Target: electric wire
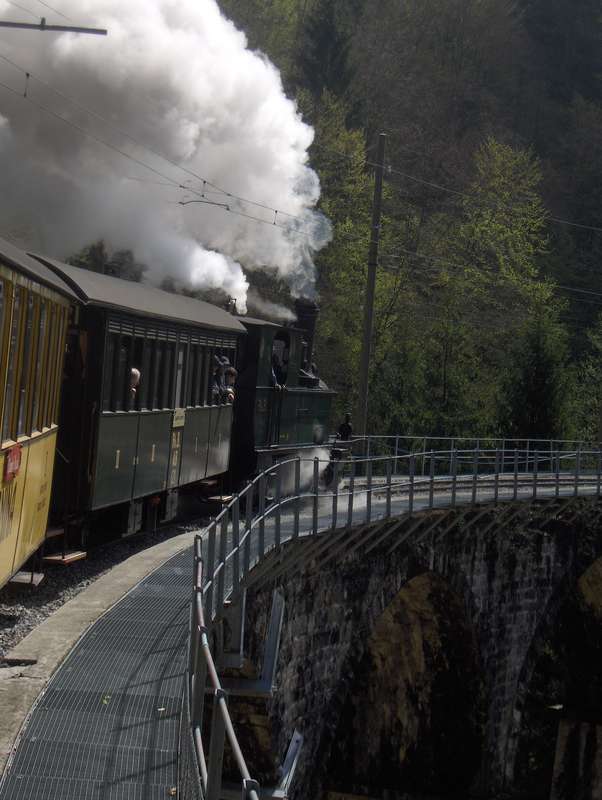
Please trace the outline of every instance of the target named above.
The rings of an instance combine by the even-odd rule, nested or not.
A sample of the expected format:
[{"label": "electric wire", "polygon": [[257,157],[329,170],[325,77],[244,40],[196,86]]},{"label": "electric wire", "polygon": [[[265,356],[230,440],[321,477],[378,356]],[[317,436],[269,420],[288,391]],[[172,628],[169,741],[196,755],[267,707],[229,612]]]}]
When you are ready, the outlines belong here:
[{"label": "electric wire", "polygon": [[[453,188],[445,185],[423,179],[392,167],[386,164],[385,171],[390,174],[399,175],[417,183],[442,191],[469,199],[477,199],[474,194],[459,190]],[[586,230],[602,233],[602,227],[594,226],[570,221],[551,215],[546,215],[545,220]],[[500,201],[492,205],[502,206],[511,209],[515,207],[511,204],[507,204]],[[382,165],[372,162],[367,161],[366,164],[375,168],[381,168]],[[487,207],[488,203],[480,203],[481,206]]]},{"label": "electric wire", "polygon": [[12,0],[5,0],[8,4],[28,14],[34,18],[34,19],[39,20],[40,16],[36,14],[29,9],[17,3]]},{"label": "electric wire", "polygon": [[278,209],[261,202],[248,199],[226,190],[190,169],[174,161],[160,152],[141,142],[126,131],[116,125],[99,113],[84,105],[18,64],[4,54],[0,53],[0,58],[17,70],[29,76],[64,100],[70,103],[80,110],[99,120],[133,143],[169,164],[173,167],[184,172],[197,180],[202,182],[203,186],[207,185],[230,198],[246,204],[262,208],[276,214],[284,215],[301,222],[301,218],[289,212]]},{"label": "electric wire", "polygon": [[[157,183],[187,191],[202,199],[204,195],[199,191],[188,185],[176,182],[164,173],[113,144],[100,137],[41,103],[32,99],[29,95],[23,93],[0,81],[0,87],[20,98],[25,100],[35,107],[76,130],[81,134],[110,149],[156,175],[164,180]],[[275,219],[271,221],[234,209],[227,205],[207,200],[205,204],[221,208],[228,213],[259,223],[284,230],[290,235],[303,237],[309,239],[308,235],[289,226],[278,223]],[[220,196],[235,196],[219,190]],[[176,204],[182,205],[182,201],[170,201]],[[270,209],[279,213],[277,209]],[[0,58],[4,57],[0,53]]]},{"label": "electric wire", "polygon": [[[385,258],[391,258],[395,260],[411,257],[424,259],[428,261],[437,262],[459,269],[467,269],[467,265],[463,265],[448,261],[447,259],[413,252],[400,247],[404,254],[402,255],[382,256]],[[602,298],[602,292],[596,292],[592,290],[588,290],[573,286],[569,286],[562,284],[551,284],[551,289],[556,292],[568,292],[576,294],[584,294],[598,298]],[[572,302],[581,302],[594,305],[602,305],[602,302],[580,297],[571,297]],[[402,271],[393,269],[385,265],[383,268],[387,271],[393,273]]]},{"label": "electric wire", "polygon": [[52,11],[61,17],[67,20],[67,21],[74,22],[74,20],[57,9],[42,0],[37,0],[38,3]]}]

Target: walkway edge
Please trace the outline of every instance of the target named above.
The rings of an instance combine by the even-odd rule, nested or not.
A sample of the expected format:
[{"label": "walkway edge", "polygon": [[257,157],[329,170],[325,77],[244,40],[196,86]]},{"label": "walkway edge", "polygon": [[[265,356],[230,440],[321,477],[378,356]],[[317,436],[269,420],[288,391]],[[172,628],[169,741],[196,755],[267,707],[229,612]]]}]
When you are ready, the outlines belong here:
[{"label": "walkway edge", "polygon": [[95,581],[50,615],[6,655],[7,659],[36,663],[0,669],[0,776],[4,770],[15,747],[24,724],[31,710],[53,674],[80,638],[95,621],[141,581],[166,561],[192,545],[200,529],[175,536],[134,555],[114,567]]}]

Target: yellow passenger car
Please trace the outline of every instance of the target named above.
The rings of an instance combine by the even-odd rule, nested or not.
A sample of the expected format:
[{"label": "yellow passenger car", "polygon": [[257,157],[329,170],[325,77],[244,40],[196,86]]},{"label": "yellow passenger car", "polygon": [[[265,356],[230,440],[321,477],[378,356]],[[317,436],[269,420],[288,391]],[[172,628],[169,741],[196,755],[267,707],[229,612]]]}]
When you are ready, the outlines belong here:
[{"label": "yellow passenger car", "polygon": [[45,267],[0,238],[0,582],[3,586],[43,543],[46,532],[56,445],[58,412],[66,334],[74,296],[61,280]]}]

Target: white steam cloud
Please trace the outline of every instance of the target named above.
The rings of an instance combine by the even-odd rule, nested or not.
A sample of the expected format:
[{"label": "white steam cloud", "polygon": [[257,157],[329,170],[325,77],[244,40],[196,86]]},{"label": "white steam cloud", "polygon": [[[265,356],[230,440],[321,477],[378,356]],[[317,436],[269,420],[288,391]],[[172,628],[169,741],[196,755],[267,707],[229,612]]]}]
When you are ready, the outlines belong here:
[{"label": "white steam cloud", "polygon": [[280,321],[293,322],[297,319],[296,315],[288,308],[280,304],[264,299],[254,290],[250,289],[247,296],[249,312],[256,312],[270,319],[275,319]]},{"label": "white steam cloud", "polygon": [[[0,166],[4,180],[0,201],[3,233],[27,231],[25,245],[62,258],[101,237],[113,248],[132,248],[137,259],[148,263],[153,281],[168,275],[193,286],[221,288],[236,299],[239,310],[244,310],[248,286],[242,268],[275,267],[296,294],[312,294],[314,273],[312,255],[330,239],[330,223],[314,209],[319,196],[319,180],[306,161],[314,131],[303,122],[293,102],[286,98],[278,71],[266,58],[247,49],[245,36],[223,17],[213,0],[63,0],[59,9],[77,24],[108,28],[108,37],[0,30],[0,54],[33,74],[30,78],[0,57],[0,81],[15,90],[17,95],[0,86]],[[131,156],[132,161],[60,121],[49,110]],[[5,20],[22,18],[22,11],[0,0],[0,13]],[[278,214],[220,193],[215,187],[279,210]],[[186,169],[187,173],[146,150],[146,146]],[[265,225],[230,212],[239,212],[265,220]],[[47,23],[66,22],[46,11]],[[231,211],[204,203],[200,199],[228,205]],[[96,112],[104,119],[87,114],[81,106]]]}]

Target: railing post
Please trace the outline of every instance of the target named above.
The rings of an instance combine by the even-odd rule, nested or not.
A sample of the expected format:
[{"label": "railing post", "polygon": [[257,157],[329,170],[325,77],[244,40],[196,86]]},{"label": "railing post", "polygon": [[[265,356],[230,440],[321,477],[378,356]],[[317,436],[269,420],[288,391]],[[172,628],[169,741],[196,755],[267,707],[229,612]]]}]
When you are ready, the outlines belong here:
[{"label": "railing post", "polygon": [[410,516],[413,512],[414,496],[414,487],[415,465],[415,457],[413,453],[409,460],[409,483],[408,506],[408,512]]},{"label": "railing post", "polygon": [[277,462],[276,467],[275,490],[275,498],[276,508],[274,525],[275,529],[274,531],[275,539],[274,543],[275,547],[280,547],[281,541],[281,464]]},{"label": "railing post", "polygon": [[435,465],[434,452],[431,448],[430,454],[429,475],[429,508],[433,509],[434,501],[434,489],[435,469]]},{"label": "railing post", "polygon": [[240,504],[238,495],[234,501],[232,508],[232,546],[233,550],[232,563],[233,574],[232,579],[232,589],[234,598],[238,595],[240,579]]},{"label": "railing post", "polygon": [[575,471],[574,494],[576,496],[578,495],[578,491],[580,475],[581,455],[581,447],[577,448],[576,458]]},{"label": "railing post", "polygon": [[298,456],[295,460],[294,469],[294,495],[295,493],[294,507],[293,538],[297,538],[299,535],[299,522],[301,498],[300,497],[301,486],[300,477],[300,470],[301,458]]},{"label": "railing post", "polygon": [[318,531],[318,506],[319,474],[319,457],[314,457],[313,476],[313,517],[312,526],[313,534],[316,535]]},{"label": "railing post", "polygon": [[244,552],[243,575],[246,576],[249,571],[250,567],[251,541],[251,537],[253,514],[253,506],[254,484],[249,482],[246,494],[245,519],[245,532],[246,536],[244,548]]},{"label": "railing post", "polygon": [[425,468],[426,448],[427,442],[426,437],[423,441],[422,456],[422,475],[424,478],[425,474]]},{"label": "railing post", "polygon": [[501,459],[502,457],[501,469],[503,475],[505,472],[505,439],[503,439],[502,442],[502,454]]},{"label": "railing post", "polygon": [[598,462],[597,479],[597,483],[596,492],[597,498],[600,498],[601,491],[602,475],[602,450],[598,450]]},{"label": "railing post", "polygon": [[496,448],[495,455],[495,460],[494,473],[495,471],[494,480],[494,502],[497,503],[499,496],[499,488],[500,466],[500,450]]},{"label": "railing post", "polygon": [[370,522],[371,518],[372,492],[372,461],[367,459],[366,464],[366,522]]},{"label": "railing post", "polygon": [[222,610],[225,598],[226,572],[227,539],[228,531],[228,512],[223,517],[221,523],[219,554],[221,566],[218,578],[218,592],[216,600],[216,613]]},{"label": "railing post", "polygon": [[518,495],[518,451],[516,448],[514,451],[514,480],[513,495],[513,499],[516,500]]},{"label": "railing post", "polygon": [[455,449],[452,449],[451,458],[452,485],[451,506],[454,507],[456,506],[457,474],[457,453]]},{"label": "railing post", "polygon": [[477,448],[474,454],[473,459],[473,472],[472,491],[472,495],[471,499],[472,505],[476,505],[477,495],[478,474],[479,464],[479,449]]},{"label": "railing post", "polygon": [[204,705],[207,670],[207,665],[204,651],[201,641],[203,635],[206,634],[206,628],[201,627],[198,615],[198,608],[196,598],[194,604],[195,628],[192,635],[196,638],[197,644],[192,676],[191,707],[191,723],[193,728],[197,726],[201,728]]},{"label": "railing post", "polygon": [[539,451],[535,450],[533,453],[533,499],[536,499],[537,495],[538,467],[539,469]]},{"label": "railing post", "polygon": [[398,434],[395,438],[395,453],[394,470],[394,474],[397,475],[398,473],[398,468],[399,446],[399,436]]},{"label": "railing post", "polygon": [[266,477],[265,473],[262,473],[259,479],[259,484],[258,489],[259,493],[258,504],[258,511],[260,519],[259,523],[258,544],[258,553],[260,560],[265,555],[265,521],[264,517],[265,511],[266,489]]},{"label": "railing post", "polygon": [[215,690],[212,713],[209,754],[206,800],[220,800],[222,784],[222,771],[225,737],[225,721],[220,708],[220,700],[225,701],[225,692],[221,689]]},{"label": "railing post", "polygon": [[198,569],[201,559],[200,548],[201,536],[195,536],[193,567],[193,587],[191,603],[190,624],[189,663],[189,675],[191,683],[194,674],[198,647],[199,643],[196,631],[198,627],[197,620],[197,611],[196,598],[198,593],[202,593],[202,587],[198,583]]},{"label": "railing post", "polygon": [[560,455],[557,449],[555,460],[555,496],[559,498],[560,490]]},{"label": "railing post", "polygon": [[338,476],[339,464],[336,460],[333,467],[333,494],[332,517],[332,526],[333,530],[337,528],[338,512]]},{"label": "railing post", "polygon": [[356,462],[352,459],[351,466],[351,470],[349,482],[348,510],[347,517],[347,527],[352,527],[353,517],[354,493],[355,471]]},{"label": "railing post", "polygon": [[214,575],[215,571],[216,530],[216,524],[214,520],[209,525],[208,543],[207,566],[206,564],[207,571],[206,575],[209,582],[209,586],[207,590],[205,607],[207,624],[211,624],[213,617],[213,599],[215,592],[215,579]]},{"label": "railing post", "polygon": [[392,482],[392,466],[391,459],[387,459],[386,464],[386,510],[385,514],[388,519],[391,515],[391,504]]}]

